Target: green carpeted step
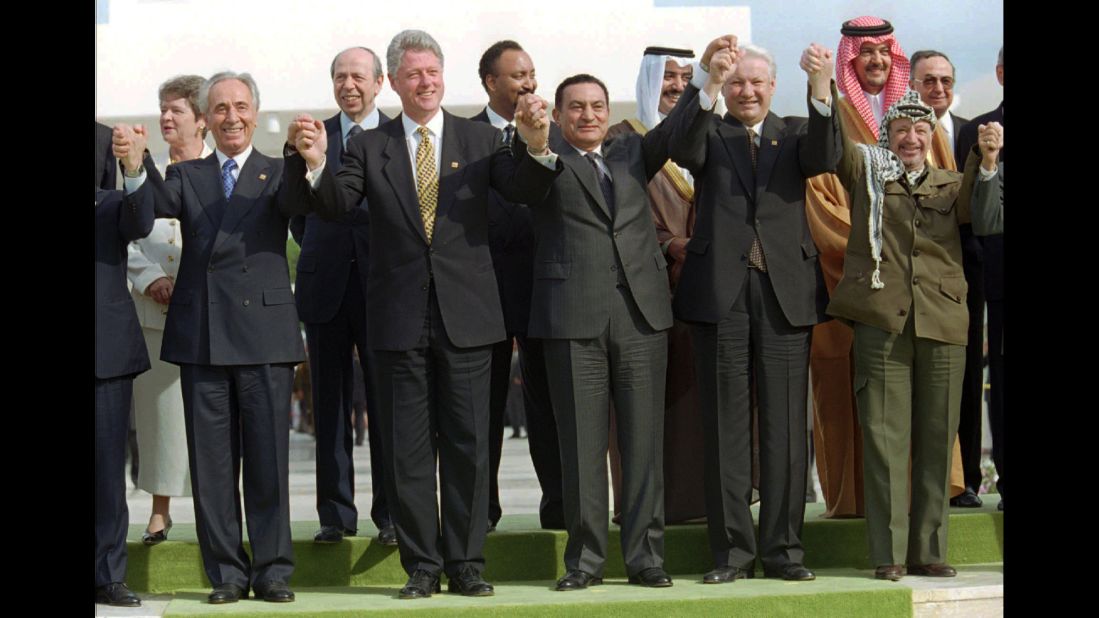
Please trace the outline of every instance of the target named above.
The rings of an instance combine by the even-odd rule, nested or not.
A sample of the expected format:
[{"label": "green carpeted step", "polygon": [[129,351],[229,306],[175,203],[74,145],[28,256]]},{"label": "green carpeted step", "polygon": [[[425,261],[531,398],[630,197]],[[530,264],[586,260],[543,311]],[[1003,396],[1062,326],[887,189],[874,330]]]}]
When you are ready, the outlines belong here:
[{"label": "green carpeted step", "polygon": [[252,599],[223,607],[205,604],[207,589],[178,592],[165,611],[164,616],[221,616],[227,614],[250,616],[312,616],[328,618],[359,616],[452,616],[456,615],[505,616],[628,616],[632,618],[713,615],[810,616],[816,618],[866,616],[912,616],[912,589],[896,583],[872,580],[869,571],[838,569],[820,573],[816,581],[796,583],[762,579],[748,580],[722,585],[703,585],[699,573],[676,578],[673,588],[649,589],[627,584],[624,579],[613,579],[587,590],[563,593],[552,590],[553,580],[497,583],[494,598],[466,598],[445,592],[422,600],[400,600],[395,597],[400,585],[388,586],[295,588],[297,602],[286,604],[272,604]]},{"label": "green carpeted step", "polygon": [[[349,537],[337,545],[316,545],[311,541],[319,523],[302,520],[291,524],[296,568],[291,582],[294,587],[354,587],[399,586],[408,578],[401,566],[396,548],[380,546],[372,541],[376,531],[373,526],[362,525],[359,536]],[[486,566],[485,577],[490,581],[550,581],[564,574],[562,557],[567,536],[565,532],[538,530],[537,515],[512,515],[503,517],[497,531],[488,536],[485,547]],[[175,524],[168,541],[150,548],[139,543],[143,525],[130,526],[127,584],[136,591],[158,593],[207,588],[209,584],[203,572],[193,524]],[[870,569],[864,519],[822,519],[823,504],[808,504],[803,535],[807,566],[815,570],[831,568]],[[951,509],[948,562],[955,565],[1001,562],[1003,558],[1003,513],[995,510],[995,500],[985,500],[986,506],[976,509]],[[713,567],[704,524],[668,526],[665,533],[665,568],[673,575],[704,572]],[[625,578],[617,526],[611,527],[605,576]]]}]

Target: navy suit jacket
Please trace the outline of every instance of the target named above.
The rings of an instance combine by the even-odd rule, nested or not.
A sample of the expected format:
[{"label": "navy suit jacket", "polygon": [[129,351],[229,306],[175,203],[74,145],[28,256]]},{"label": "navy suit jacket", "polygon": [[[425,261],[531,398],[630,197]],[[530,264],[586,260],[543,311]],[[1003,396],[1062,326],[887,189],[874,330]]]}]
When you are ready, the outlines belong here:
[{"label": "navy suit jacket", "polygon": [[166,178],[162,180],[150,157],[145,158],[146,182],[126,198],[138,204],[154,202],[157,218],[178,218],[185,241],[175,288],[169,306],[160,358],[170,363],[208,365],[239,365],[293,363],[304,361],[304,350],[291,289],[285,251],[289,217],[307,212],[308,204],[275,199],[282,176],[283,160],[268,157],[254,149],[241,170],[230,200],[224,198],[216,152],[205,158],[176,163],[167,168]]},{"label": "navy suit jacket", "polygon": [[113,155],[112,140],[112,128],[95,121],[95,166],[96,186],[101,189],[112,190],[116,188],[118,168],[116,161]]},{"label": "navy suit jacket", "polygon": [[127,247],[129,242],[147,236],[153,228],[154,218],[152,204],[124,203],[122,191],[97,189],[95,198],[95,375],[99,380],[141,373],[151,367],[134,303],[127,286]]},{"label": "navy suit jacket", "polygon": [[[1004,264],[1003,233],[980,237],[984,268],[985,299],[999,301],[1004,300]],[[976,143],[977,129],[979,125],[994,121],[1004,124],[1003,113],[1003,102],[997,108],[973,119],[959,131],[955,146],[955,156],[957,161],[963,161]],[[1001,161],[1006,161],[1006,147],[1000,151],[999,157]]]},{"label": "navy suit jacket", "polygon": [[397,351],[414,349],[421,337],[428,311],[429,291],[433,284],[441,318],[451,343],[458,347],[486,346],[506,338],[495,274],[488,245],[487,203],[490,184],[514,202],[519,183],[548,183],[552,172],[528,159],[533,172],[516,175],[518,165],[502,142],[501,133],[489,125],[459,118],[443,110],[444,118],[439,175],[437,211],[432,243],[428,243],[420,213],[412,166],[400,116],[348,141],[347,150],[338,173],[326,164],[316,192],[305,182],[305,160],[296,154],[287,158],[286,198],[300,203],[315,202],[344,212],[358,206],[365,196],[370,204],[371,252],[367,291],[368,335],[374,349]]},{"label": "navy suit jacket", "polygon": [[[368,203],[364,198],[359,206],[344,214],[334,221],[326,221],[315,213],[294,216],[290,222],[290,231],[302,249],[298,260],[295,293],[296,304],[300,319],[308,323],[325,323],[333,319],[342,302],[348,284],[350,268],[353,261],[358,263],[359,283],[365,292],[368,276],[370,223]],[[341,167],[344,151],[339,112],[324,122],[328,142],[326,166],[331,164],[336,171]],[[390,119],[379,111],[379,125]]]}]

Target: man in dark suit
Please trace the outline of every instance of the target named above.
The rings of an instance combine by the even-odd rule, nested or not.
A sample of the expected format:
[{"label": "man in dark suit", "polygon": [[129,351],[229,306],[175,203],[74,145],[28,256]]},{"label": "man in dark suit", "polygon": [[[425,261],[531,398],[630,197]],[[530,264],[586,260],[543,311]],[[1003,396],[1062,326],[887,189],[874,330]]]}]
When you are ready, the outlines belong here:
[{"label": "man in dark suit", "polygon": [[116,190],[117,176],[117,164],[112,152],[112,128],[95,121],[95,165],[96,187],[105,190]]},{"label": "man in dark suit", "polygon": [[[186,238],[177,281],[168,311],[161,358],[180,366],[197,534],[205,571],[214,588],[209,597],[210,603],[229,603],[246,597],[250,588],[265,601],[286,602],[295,598],[287,583],[293,571],[288,490],[289,405],[294,366],[305,358],[289,278],[285,250],[289,217],[306,212],[307,203],[275,200],[282,173],[282,161],[262,155],[251,145],[259,106],[259,90],[248,73],[221,72],[208,79],[199,92],[199,102],[217,146],[214,156],[169,165],[163,181],[149,157],[135,151],[119,152],[128,140],[125,131],[115,130],[116,155],[124,161],[127,198],[133,204],[155,203],[157,217],[178,218]],[[248,523],[251,557],[244,551],[238,481],[243,456],[244,508]]]},{"label": "man in dark suit", "polygon": [[[988,311],[988,355],[990,388],[989,407],[989,421],[993,444],[992,449],[993,460],[998,474],[997,487],[1000,495],[999,510],[1003,510],[1004,482],[1004,458],[1003,429],[1004,425],[1003,396],[1004,277],[1003,233],[998,233],[980,238],[983,263],[984,290]],[[960,131],[956,143],[956,157],[963,161],[966,155],[977,142],[978,127],[993,122],[1004,124],[1004,107],[1002,102],[997,108],[975,118]],[[1000,48],[995,69],[997,79],[1002,87],[1004,81],[1003,47]],[[1000,162],[1006,161],[1006,149],[1001,149],[999,155]]]},{"label": "man in dark suit", "polygon": [[[543,493],[538,512],[541,526],[546,529],[564,529],[561,468],[557,431],[550,398],[541,339],[526,337],[533,281],[534,234],[530,210],[522,205],[509,202],[493,190],[488,201],[489,242],[501,300],[507,338],[493,346],[490,406],[490,469],[489,516],[490,532],[502,517],[499,495],[498,478],[504,431],[503,421],[507,400],[513,341],[517,342],[531,458]],[[520,96],[535,92],[537,85],[534,66],[528,54],[515,41],[505,40],[491,45],[480,58],[479,71],[482,85],[489,96],[488,105],[471,120],[488,123],[502,132],[504,141],[510,144],[515,128],[514,114]],[[558,132],[556,125],[550,125],[551,134]]]},{"label": "man in dark suit", "polygon": [[[140,605],[140,600],[123,582],[126,573],[128,516],[124,467],[133,377],[151,368],[135,307],[128,291],[126,274],[128,242],[148,236],[153,227],[154,217],[152,203],[140,204],[124,203],[121,191],[106,191],[97,186],[95,198],[95,437],[95,573],[96,603],[133,607]],[[108,160],[108,167],[115,168],[112,155]]]},{"label": "man in dark suit", "polygon": [[[439,590],[439,572],[447,573],[449,590],[471,596],[490,596],[494,589],[480,576],[484,566],[483,545],[488,525],[488,407],[491,346],[506,336],[488,242],[486,206],[490,184],[509,198],[523,188],[513,181],[516,164],[493,127],[453,116],[440,107],[444,89],[442,52],[435,40],[423,31],[405,30],[395,36],[386,52],[389,81],[402,100],[401,116],[348,141],[342,167],[336,173],[325,159],[326,135],[320,122],[301,114],[288,129],[286,193],[290,199],[349,210],[367,198],[370,207],[371,253],[367,295],[368,337],[375,351],[387,489],[403,566],[410,576],[400,598],[424,598]],[[536,164],[527,164],[534,170],[521,180],[548,185],[551,174]],[[441,475],[441,529],[436,493],[436,467]]]},{"label": "man in dark suit", "polygon": [[613,401],[617,418],[617,435],[622,457],[622,549],[630,582],[652,587],[671,587],[672,581],[663,568],[663,412],[667,347],[666,332],[672,322],[665,261],[656,238],[646,186],[667,160],[666,133],[658,129],[641,136],[633,132],[605,142],[610,114],[606,86],[592,75],[580,74],[565,79],[556,90],[553,117],[561,127],[561,138],[516,147],[521,160],[536,159],[557,176],[547,197],[527,196],[537,236],[532,305],[528,336],[543,338],[550,389],[559,434],[564,481],[565,522],[569,534],[564,556],[566,575],[557,581],[556,590],[578,590],[601,582],[607,550],[608,516],[607,456],[610,406]]},{"label": "man in dark suit", "polygon": [[[318,543],[339,543],[345,535],[354,536],[357,532],[358,513],[354,501],[354,479],[352,410],[353,378],[352,348],[357,345],[366,395],[373,500],[370,515],[379,530],[378,540],[384,545],[396,545],[396,535],[389,512],[384,485],[384,462],[367,331],[366,300],[370,229],[368,205],[366,200],[336,221],[325,221],[315,213],[290,219],[290,231],[303,250],[298,260],[295,296],[299,317],[305,324],[309,352],[316,449],[317,507],[321,527],[313,539]],[[355,46],[335,56],[330,70],[335,98],[341,112],[323,122],[328,142],[327,159],[338,171],[346,140],[389,119],[375,107],[375,99],[383,84],[381,60],[371,50]]]},{"label": "man in dark suit", "polygon": [[[731,34],[711,42],[669,122],[671,158],[694,174],[698,215],[674,302],[676,317],[691,323],[705,432],[707,521],[715,569],[704,576],[705,583],[724,583],[751,576],[757,548],[749,502],[751,494],[751,382],[758,393],[760,452],[760,553],[766,576],[809,581],[816,576],[803,565],[804,552],[800,538],[803,523],[807,467],[806,412],[809,352],[812,327],[823,320],[828,296],[804,211],[805,179],[834,169],[839,156],[836,95],[830,86],[833,69],[832,52],[814,44],[802,54],[820,65],[810,76],[810,120],[771,114],[768,108],[775,89],[775,64],[769,53],[755,46],[739,46]],[[711,113],[720,89],[730,112],[721,120]]]},{"label": "man in dark suit", "polygon": [[[958,436],[965,489],[962,493],[950,499],[951,506],[976,508],[983,504],[977,494],[981,484],[982,474],[980,469],[982,432],[983,368],[984,293],[981,243],[967,222],[959,226],[962,249],[963,270],[968,284],[967,305],[969,320],[968,339]],[[931,147],[933,164],[938,168],[956,171],[965,163],[965,154],[960,160],[954,155],[957,137],[969,121],[949,112],[954,96],[953,90],[956,80],[955,67],[946,55],[936,50],[921,50],[912,54],[910,61],[911,73],[910,88],[919,93],[921,101],[934,109],[937,121]]]}]

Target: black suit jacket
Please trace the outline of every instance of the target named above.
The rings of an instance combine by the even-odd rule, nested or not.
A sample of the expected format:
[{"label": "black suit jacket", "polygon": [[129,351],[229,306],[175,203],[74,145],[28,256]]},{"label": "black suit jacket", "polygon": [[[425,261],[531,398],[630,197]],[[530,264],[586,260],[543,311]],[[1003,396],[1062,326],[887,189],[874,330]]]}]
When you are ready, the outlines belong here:
[{"label": "black suit jacket", "polygon": [[118,168],[113,154],[112,141],[112,128],[95,121],[95,165],[96,187],[106,190],[116,190]]},{"label": "black suit jacket", "polygon": [[146,236],[152,231],[154,220],[152,204],[123,203],[122,191],[97,190],[95,198],[95,375],[99,380],[140,373],[151,368],[136,310],[127,285],[127,246],[129,242]]},{"label": "black suit jacket", "polygon": [[[358,262],[359,283],[365,291],[368,273],[370,222],[368,203],[364,198],[359,206],[342,215],[335,221],[326,221],[315,213],[294,216],[290,222],[290,231],[302,249],[298,260],[295,293],[296,304],[300,319],[304,322],[323,323],[332,320],[340,306],[348,284],[350,266],[353,260]],[[338,171],[344,151],[339,113],[324,122],[328,140],[327,161]],[[379,111],[379,125],[390,119]]]},{"label": "black suit jacket", "polygon": [[[1004,301],[1004,266],[1003,235],[1000,233],[980,238],[984,267],[985,299],[993,301]],[[959,131],[955,146],[955,156],[957,161],[963,161],[977,141],[977,126],[994,121],[1003,124],[1003,102],[997,108],[973,119]],[[1006,162],[1006,148],[1000,150],[999,159]]]},{"label": "black suit jacket", "polygon": [[517,163],[501,143],[501,134],[491,126],[457,117],[443,110],[444,124],[441,147],[438,198],[433,240],[428,244],[420,213],[411,161],[400,116],[350,140],[338,173],[326,164],[316,192],[306,184],[304,159],[296,154],[288,158],[285,199],[302,203],[315,202],[342,212],[357,206],[365,196],[370,205],[371,251],[367,293],[368,335],[374,349],[397,351],[414,349],[421,335],[428,309],[429,289],[433,283],[439,309],[450,342],[457,347],[486,346],[506,338],[488,239],[487,203],[490,184],[514,202],[522,183],[548,182],[549,170],[516,176]]},{"label": "black suit jacket", "polygon": [[304,360],[304,351],[291,289],[285,252],[289,217],[304,212],[309,205],[290,201],[276,203],[276,192],[282,177],[283,163],[254,149],[241,170],[230,200],[224,199],[217,154],[168,166],[166,179],[162,179],[147,155],[145,165],[148,180],[128,198],[139,204],[152,199],[158,217],[179,219],[185,240],[179,270],[166,321],[161,357],[166,362],[206,365],[236,365],[294,363]]},{"label": "black suit jacket", "polygon": [[[670,328],[673,322],[666,271],[666,261],[657,243],[646,186],[667,160],[667,133],[660,126],[643,136],[633,133],[618,135],[602,144],[602,153],[613,180],[614,206],[607,204],[593,166],[560,136],[551,136],[550,147],[558,156],[552,187],[542,200],[535,194],[524,200],[532,210],[537,239],[534,270],[535,278],[528,335],[532,337],[547,338],[589,339],[599,336],[608,322],[616,283],[624,279],[648,326],[656,331]],[[515,149],[521,161],[533,162],[522,146]]]},{"label": "black suit jacket", "polygon": [[674,161],[689,170],[695,177],[697,218],[674,301],[676,317],[690,322],[716,323],[728,314],[740,291],[748,268],[748,252],[758,231],[771,283],[786,319],[792,326],[808,326],[824,321],[828,297],[818,259],[818,252],[807,225],[804,203],[806,178],[835,169],[842,151],[835,103],[838,97],[833,85],[831,119],[820,116],[810,104],[810,118],[781,117],[769,112],[762,126],[757,168],[753,173],[746,128],[729,114],[722,119],[699,107],[699,90],[690,84],[678,103],[683,113],[674,115],[669,150]]}]

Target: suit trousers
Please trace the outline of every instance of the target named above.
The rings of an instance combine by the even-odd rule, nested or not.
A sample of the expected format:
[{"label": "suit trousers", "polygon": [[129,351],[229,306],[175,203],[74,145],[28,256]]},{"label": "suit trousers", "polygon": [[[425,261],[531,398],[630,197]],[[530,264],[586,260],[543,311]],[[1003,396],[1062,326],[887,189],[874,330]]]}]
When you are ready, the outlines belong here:
[{"label": "suit trousers", "polygon": [[607,462],[609,431],[609,408],[612,401],[617,415],[617,438],[622,452],[623,482],[621,544],[627,572],[631,576],[648,567],[662,567],[664,560],[663,412],[667,353],[667,332],[651,330],[627,288],[619,284],[614,293],[608,324],[601,335],[593,339],[543,339],[551,396],[559,434],[563,479],[565,521],[568,537],[563,559],[567,570],[579,569],[601,578],[606,560],[609,516]]},{"label": "suit trousers", "polygon": [[133,376],[129,376],[95,380],[95,584],[97,588],[112,583],[123,582],[126,574],[127,551],[126,540],[129,524],[126,497],[125,470],[126,448],[129,423]]},{"label": "suit trousers", "polygon": [[707,523],[710,547],[716,567],[754,568],[757,547],[750,506],[752,491],[752,434],[751,379],[754,374],[757,395],[760,449],[760,470],[759,553],[765,570],[776,570],[789,563],[804,563],[804,550],[800,539],[804,517],[808,457],[807,426],[808,369],[812,327],[792,327],[783,315],[768,274],[750,267],[741,290],[728,315],[716,324],[693,324],[692,337],[704,429]]},{"label": "suit trousers", "polygon": [[510,380],[512,341],[517,342],[521,375],[528,443],[532,461],[542,492],[539,508],[540,526],[545,529],[564,529],[561,481],[561,467],[556,424],[553,413],[546,376],[545,363],[541,341],[517,334],[493,346],[490,411],[490,466],[489,521],[495,525],[502,516],[499,495],[498,475],[502,454],[504,419]]},{"label": "suit trousers", "polygon": [[982,419],[984,374],[983,361],[984,327],[984,310],[985,300],[983,267],[979,239],[973,236],[969,225],[962,225],[961,229],[963,268],[968,287],[967,304],[969,319],[968,341],[966,349],[966,365],[964,374],[958,434],[965,486],[975,492],[979,491],[982,479],[981,465]]},{"label": "suit trousers", "polygon": [[997,487],[1001,500],[1004,496],[1005,463],[1004,456],[1004,401],[1003,397],[1004,359],[1003,347],[1004,341],[1004,300],[988,300],[990,396],[989,401],[989,420],[992,439],[992,457],[998,474]]},{"label": "suit trousers", "polygon": [[[288,582],[294,569],[290,526],[288,476],[289,407],[294,368],[288,364],[219,366],[180,364],[181,377],[197,535],[205,571],[212,585],[233,584],[246,590],[272,582]],[[241,495],[238,488],[243,459],[243,500],[252,559],[245,553],[242,541]]]},{"label": "suit trousers", "polygon": [[317,509],[321,526],[336,526],[353,532],[357,531],[358,512],[354,502],[354,464],[352,454],[354,443],[353,408],[352,404],[354,380],[353,345],[357,347],[365,385],[367,426],[370,449],[372,494],[371,519],[379,529],[391,524],[384,483],[384,457],[380,430],[376,429],[377,419],[376,386],[373,377],[373,360],[368,341],[365,300],[358,270],[353,263],[340,307],[333,319],[325,323],[305,323],[309,355],[316,447]]},{"label": "suit trousers", "polygon": [[[947,554],[949,482],[955,436],[958,429],[966,347],[915,337],[911,313],[900,335],[859,323],[855,323],[855,388],[863,434],[866,519],[870,556],[873,565],[946,563]],[[911,455],[911,490],[909,498],[909,464]]]},{"label": "suit trousers", "polygon": [[[389,509],[396,529],[402,566],[410,575],[417,569],[454,576],[467,567],[483,572],[484,562],[483,548],[488,526],[489,450],[489,400],[492,345],[463,348],[453,346],[444,328],[433,285],[429,293],[427,317],[416,348],[404,351],[375,350],[379,390],[379,405]],[[439,477],[441,506],[436,500],[436,469]]]}]

